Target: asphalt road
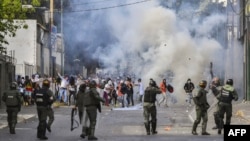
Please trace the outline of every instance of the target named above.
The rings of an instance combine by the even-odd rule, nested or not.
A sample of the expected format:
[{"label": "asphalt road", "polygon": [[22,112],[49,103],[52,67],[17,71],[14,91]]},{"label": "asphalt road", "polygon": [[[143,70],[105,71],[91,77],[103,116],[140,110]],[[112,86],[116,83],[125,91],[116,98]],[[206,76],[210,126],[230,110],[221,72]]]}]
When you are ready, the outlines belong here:
[{"label": "asphalt road", "polygon": [[[111,107],[103,107],[103,112],[98,114],[98,121],[96,127],[96,135],[99,141],[150,141],[154,140],[159,141],[223,141],[223,135],[217,135],[216,131],[211,129],[213,122],[209,122],[208,128],[207,130],[212,134],[209,136],[201,136],[203,135],[194,136],[191,134],[192,122],[189,117],[192,107],[188,107],[187,105],[171,105],[168,108],[164,107],[157,107],[157,124],[157,128],[158,134],[154,135],[146,135],[146,133],[143,122],[143,113],[141,105],[135,105],[137,106],[126,108],[115,108],[111,111]],[[84,139],[80,138],[81,130],[81,126],[70,132],[70,119],[71,107],[63,106],[55,109],[55,120],[52,126],[52,133],[47,132],[48,139],[55,141],[68,141],[75,140],[73,141],[87,140],[86,138]],[[0,129],[0,141],[31,141],[40,140],[36,138],[36,134],[38,122],[37,116],[32,117],[25,122],[18,123],[16,129],[16,134],[14,135],[9,134],[8,127]],[[200,133],[202,127],[198,126],[197,132]],[[34,116],[36,114],[34,106],[34,112]],[[214,119],[208,119],[212,121]]]}]

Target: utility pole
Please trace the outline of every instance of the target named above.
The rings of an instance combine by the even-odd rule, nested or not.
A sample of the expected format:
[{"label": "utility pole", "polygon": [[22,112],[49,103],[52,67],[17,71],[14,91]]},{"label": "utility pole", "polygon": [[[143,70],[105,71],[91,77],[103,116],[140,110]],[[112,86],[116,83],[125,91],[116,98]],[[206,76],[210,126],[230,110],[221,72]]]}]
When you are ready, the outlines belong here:
[{"label": "utility pole", "polygon": [[61,74],[65,75],[64,74],[64,41],[63,26],[63,0],[61,0]]},{"label": "utility pole", "polygon": [[52,68],[53,67],[52,64],[52,33],[53,19],[53,13],[54,9],[53,11],[54,4],[54,0],[50,0],[50,17],[49,32],[49,75],[51,76],[53,75]]}]

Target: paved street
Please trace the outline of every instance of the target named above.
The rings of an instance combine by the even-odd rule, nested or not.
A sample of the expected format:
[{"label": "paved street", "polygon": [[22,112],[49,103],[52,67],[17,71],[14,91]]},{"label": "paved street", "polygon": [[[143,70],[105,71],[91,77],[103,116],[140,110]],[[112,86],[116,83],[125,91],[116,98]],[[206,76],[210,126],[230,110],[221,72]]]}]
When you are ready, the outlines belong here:
[{"label": "paved street", "polygon": [[[199,136],[194,136],[190,135],[192,123],[188,116],[185,106],[180,106],[176,105],[171,108],[158,107],[158,134],[150,136],[145,135],[145,129],[143,123],[142,111],[141,107],[137,105],[136,107],[124,109],[119,108],[112,110],[108,107],[104,107],[102,113],[98,117],[98,121],[97,125],[96,136],[99,137],[99,140],[110,141],[116,141],[129,140],[140,141],[157,139],[158,140],[166,140],[166,138],[169,140],[204,140],[204,141],[213,139],[214,140],[222,140],[222,136],[219,136],[211,131],[209,131],[215,135],[209,137]],[[56,119],[52,127],[52,132],[47,134],[50,140],[66,141],[69,140],[82,140],[79,136],[81,132],[81,128],[77,128],[71,132],[70,129],[70,114],[71,108],[67,106],[63,106],[55,109],[55,117]],[[0,129],[0,140],[10,140],[14,141],[23,140],[31,141],[36,140],[36,129],[38,122],[36,115],[34,114],[32,118],[30,118],[24,122],[24,120],[17,124],[16,135],[10,135],[7,128]],[[28,107],[30,110],[35,112],[35,107]],[[170,131],[166,131],[166,127],[170,127]],[[26,116],[33,114],[25,114]]]},{"label": "paved street", "polygon": [[[217,135],[217,131],[211,129],[214,125],[213,114],[213,105],[209,111],[209,118],[207,130],[212,135],[208,136],[200,136],[202,135],[195,136],[191,135],[191,130],[193,121],[195,118],[195,113],[194,108],[180,102],[177,104],[170,104],[168,108],[164,107],[157,107],[158,116],[158,134],[147,136],[144,128],[142,112],[142,108],[138,103],[136,106],[127,108],[119,108],[103,107],[102,113],[98,114],[98,118],[96,134],[100,141],[150,141],[152,140],[163,141],[223,141],[223,135]],[[17,124],[16,135],[10,135],[7,126],[5,109],[0,109],[0,140],[8,140],[15,141],[24,140],[29,141],[40,140],[36,138],[36,128],[38,124],[38,119],[37,119],[35,106],[30,106],[26,107],[23,107],[19,115],[19,123]],[[81,126],[70,132],[70,119],[71,107],[67,106],[62,106],[55,109],[55,121],[52,127],[52,133],[47,132],[48,139],[54,141],[85,140],[80,138],[81,130]],[[249,103],[240,102],[235,104],[233,113],[232,124],[249,124]],[[201,133],[201,128],[199,125],[197,132]],[[211,103],[213,98],[209,98]]]}]

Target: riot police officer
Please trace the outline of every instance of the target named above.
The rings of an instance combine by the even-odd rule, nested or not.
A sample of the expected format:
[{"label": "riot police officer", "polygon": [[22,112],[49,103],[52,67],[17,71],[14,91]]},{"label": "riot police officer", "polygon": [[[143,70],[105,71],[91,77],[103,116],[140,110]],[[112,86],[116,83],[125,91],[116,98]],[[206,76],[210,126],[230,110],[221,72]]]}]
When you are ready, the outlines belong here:
[{"label": "riot police officer", "polygon": [[223,127],[224,123],[223,118],[224,120],[224,114],[226,114],[226,120],[225,125],[230,125],[231,121],[232,113],[232,100],[238,101],[238,96],[237,92],[233,86],[233,79],[229,79],[225,82],[227,83],[222,87],[220,94],[217,97],[217,98],[219,101],[219,123],[218,134],[221,134],[221,131]]},{"label": "riot police officer", "polygon": [[106,101],[102,98],[101,98],[96,88],[97,86],[97,85],[96,81],[92,80],[89,83],[89,88],[86,92],[84,96],[84,100],[83,102],[85,106],[87,114],[87,117],[88,115],[90,121],[89,132],[88,140],[97,140],[98,138],[94,136],[95,132],[96,121],[97,115],[97,111],[98,109],[100,113],[101,111],[101,106],[100,102],[104,102],[103,103]]},{"label": "riot police officer", "polygon": [[[150,123],[152,128],[151,130],[152,134],[157,134],[156,128],[157,124],[157,112],[155,104],[157,94],[161,94],[161,90],[160,89],[156,87],[156,85],[155,81],[151,80],[150,79],[149,85],[145,90],[144,97],[143,110],[144,120],[144,124],[146,129],[147,135],[150,135]],[[151,116],[151,121],[150,119]]]},{"label": "riot police officer", "polygon": [[210,135],[206,130],[208,118],[207,111],[209,108],[210,107],[207,101],[207,93],[208,93],[205,89],[207,85],[207,81],[205,80],[203,80],[199,82],[199,86],[196,93],[194,93],[194,97],[193,100],[195,104],[196,110],[196,119],[193,124],[192,133],[194,135],[198,135],[198,132],[197,134],[196,129],[202,118],[202,135]]},{"label": "riot police officer", "polygon": [[79,90],[76,96],[76,103],[75,108],[78,108],[78,111],[80,122],[82,125],[82,134],[79,136],[82,138],[86,138],[84,137],[88,135],[89,128],[88,130],[89,119],[87,115],[85,107],[83,102],[84,100],[84,96],[86,89],[86,84],[84,83],[80,85]]},{"label": "riot police officer", "polygon": [[52,104],[56,101],[56,98],[54,94],[53,96],[53,100],[50,100],[48,107],[48,119],[47,126],[46,127],[49,132],[51,132],[51,125],[53,124],[55,117],[54,116],[54,112]]},{"label": "riot police officer", "polygon": [[40,138],[42,140],[47,140],[48,138],[46,136],[47,119],[48,113],[48,109],[52,102],[54,101],[53,96],[53,92],[49,89],[50,85],[50,81],[48,79],[44,79],[42,84],[42,88],[38,90],[35,94],[35,101],[37,106],[37,110],[39,122],[37,129],[37,138]]},{"label": "riot police officer", "polygon": [[[214,77],[211,84],[210,84],[209,88],[211,89],[212,93],[216,98],[217,96],[220,92],[222,85],[221,87],[220,79],[218,77]],[[219,125],[219,111],[218,100],[216,99],[215,109],[213,114],[214,116],[215,126],[211,129],[218,129]]]},{"label": "riot police officer", "polygon": [[4,92],[2,98],[2,99],[5,103],[7,108],[6,109],[7,114],[7,118],[10,134],[15,134],[15,127],[17,123],[17,115],[19,111],[20,113],[21,107],[21,95],[19,91],[17,89],[17,84],[16,82],[12,82],[10,86],[10,90]]}]

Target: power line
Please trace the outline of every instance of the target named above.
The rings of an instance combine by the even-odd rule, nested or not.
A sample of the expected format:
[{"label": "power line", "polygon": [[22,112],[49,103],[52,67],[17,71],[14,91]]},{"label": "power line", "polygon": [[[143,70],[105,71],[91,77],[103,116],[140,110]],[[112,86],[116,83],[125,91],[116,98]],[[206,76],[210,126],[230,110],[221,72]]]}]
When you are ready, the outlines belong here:
[{"label": "power line", "polygon": [[95,1],[82,3],[73,3],[70,5],[85,5],[92,4],[105,2],[112,1],[114,0],[102,0],[100,1]]},{"label": "power line", "polygon": [[64,10],[65,13],[82,12],[87,12],[92,11],[103,10],[115,8],[128,6],[133,5],[134,5],[147,2],[151,1],[153,0],[143,0],[141,1],[134,2],[132,3],[122,4],[114,6],[103,7],[99,8],[87,9],[82,10],[68,11]]}]

